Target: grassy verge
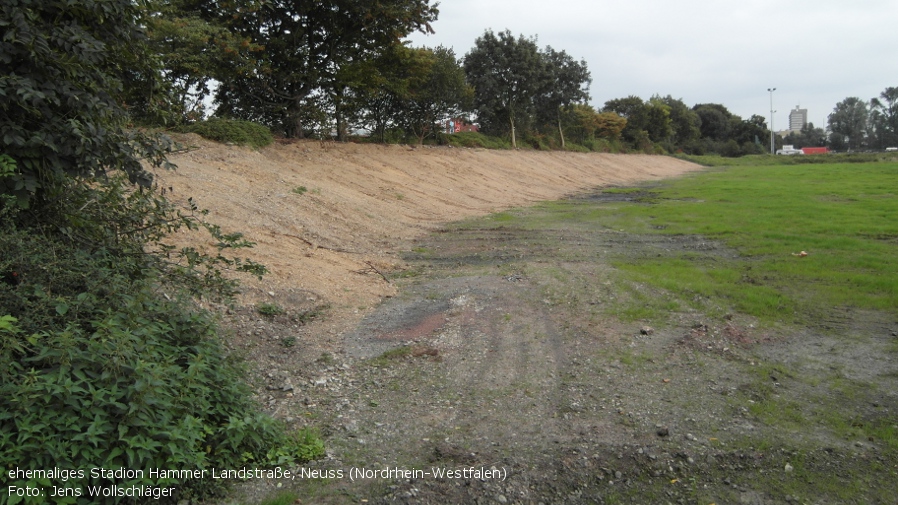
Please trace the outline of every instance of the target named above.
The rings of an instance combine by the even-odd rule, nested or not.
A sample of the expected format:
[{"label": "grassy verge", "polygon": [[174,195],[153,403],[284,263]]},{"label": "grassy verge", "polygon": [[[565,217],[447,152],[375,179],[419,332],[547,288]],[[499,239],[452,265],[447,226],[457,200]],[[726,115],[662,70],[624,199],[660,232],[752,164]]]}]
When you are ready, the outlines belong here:
[{"label": "grassy verge", "polygon": [[841,306],[889,311],[898,306],[898,208],[898,163],[868,163],[801,166],[755,166],[731,167],[673,181],[651,189],[651,198],[641,198],[641,203],[617,206],[603,217],[611,227],[633,233],[676,237],[687,235],[704,237],[703,246],[662,249],[654,259],[618,257],[614,264],[635,280],[675,293],[689,305],[694,300],[715,299],[727,310],[734,310],[766,320],[793,320]]}]

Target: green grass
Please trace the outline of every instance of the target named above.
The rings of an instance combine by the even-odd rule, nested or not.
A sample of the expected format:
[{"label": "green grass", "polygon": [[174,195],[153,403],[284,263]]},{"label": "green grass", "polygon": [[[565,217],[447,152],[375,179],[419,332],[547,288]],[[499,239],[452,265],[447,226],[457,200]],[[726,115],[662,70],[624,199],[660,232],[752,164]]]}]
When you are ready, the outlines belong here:
[{"label": "green grass", "polygon": [[[651,205],[617,204],[601,218],[608,227],[642,234],[699,235],[724,246],[725,251],[682,251],[650,260],[618,258],[615,265],[640,282],[646,282],[690,300],[697,295],[722,301],[730,308],[768,320],[793,320],[796,314],[814,314],[839,305],[893,311],[898,303],[898,164],[892,163],[729,167],[675,180],[651,189],[656,195]],[[793,256],[801,251],[808,251],[808,257]]]},{"label": "green grass", "polygon": [[674,157],[710,167],[753,166],[784,166],[818,164],[857,163],[894,162],[898,161],[898,154],[892,153],[835,153],[837,154],[792,156],[751,155],[734,158],[717,155],[696,155],[676,154]]},{"label": "green grass", "polygon": [[284,313],[285,311],[283,308],[276,304],[272,303],[261,303],[256,306],[256,310],[259,314],[271,317],[279,315]]}]

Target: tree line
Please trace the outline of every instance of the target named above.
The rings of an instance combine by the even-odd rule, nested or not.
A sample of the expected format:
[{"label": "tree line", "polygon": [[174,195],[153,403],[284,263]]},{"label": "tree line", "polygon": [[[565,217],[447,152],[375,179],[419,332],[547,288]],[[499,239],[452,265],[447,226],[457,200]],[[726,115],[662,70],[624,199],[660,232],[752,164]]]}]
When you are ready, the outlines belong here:
[{"label": "tree line", "polygon": [[[536,37],[515,36],[510,32],[485,31],[464,56],[448,48],[409,47],[403,38],[415,31],[430,33],[439,10],[427,0],[326,0],[306,3],[281,0],[150,0],[144,5],[147,43],[160,79],[153,79],[149,68],[137,68],[125,82],[130,115],[144,124],[172,126],[197,121],[210,114],[260,123],[286,138],[329,137],[345,140],[351,135],[366,131],[377,142],[409,142],[440,141],[448,120],[461,119],[477,123],[483,133],[508,139],[514,148],[522,141],[533,147],[652,152],[716,153],[731,156],[768,153],[770,133],[764,116],[741,118],[721,104],[705,103],[688,106],[678,98],[656,95],[646,100],[632,95],[606,101],[599,110],[589,105],[592,78],[586,62],[549,46],[540,49]],[[895,91],[887,91],[860,110],[855,102],[839,103],[831,119],[834,149],[889,143],[895,131]],[[807,132],[776,143],[821,143],[818,133],[811,124]],[[864,124],[861,141],[857,128]],[[206,109],[213,97],[215,108]]]},{"label": "tree line", "polygon": [[[872,150],[883,150],[890,147],[898,147],[898,87],[887,87],[879,96],[866,101],[856,97],[849,97],[835,105],[833,112],[828,116],[828,125],[831,133],[826,141],[832,148],[841,151]],[[821,139],[821,131],[810,128],[811,138],[796,138],[797,143],[817,140]]]}]

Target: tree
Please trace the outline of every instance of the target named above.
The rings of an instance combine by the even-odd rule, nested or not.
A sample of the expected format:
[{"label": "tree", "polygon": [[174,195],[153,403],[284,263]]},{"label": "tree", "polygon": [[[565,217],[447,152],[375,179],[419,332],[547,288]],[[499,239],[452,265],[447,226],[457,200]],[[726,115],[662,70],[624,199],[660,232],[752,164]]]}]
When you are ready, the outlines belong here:
[{"label": "tree", "polygon": [[383,0],[376,2],[365,0],[324,0],[312,2],[300,2],[289,0],[271,0],[258,5],[250,3],[234,12],[222,9],[215,0],[200,0],[206,9],[226,19],[236,33],[265,48],[258,56],[258,65],[249,73],[238,72],[223,81],[217,96],[220,102],[219,113],[233,115],[247,119],[259,118],[273,126],[280,126],[288,136],[302,136],[309,109],[330,106],[337,117],[338,132],[343,131],[341,117],[347,88],[357,83],[358,75],[354,75],[352,83],[346,81],[347,74],[340,71],[354,62],[374,59],[414,30],[433,32],[429,24],[436,19],[438,9],[427,0]]},{"label": "tree", "polygon": [[882,92],[878,98],[872,98],[870,106],[870,121],[875,139],[880,149],[898,146],[898,87],[888,87]]},{"label": "tree", "polygon": [[[621,133],[621,137],[625,141],[634,145],[641,136],[640,133],[645,132],[647,121],[647,111],[643,100],[639,97],[631,95],[630,97],[608,100],[604,105],[603,112],[611,112],[615,113],[627,121]],[[643,134],[647,139],[647,133]]]},{"label": "tree", "polygon": [[[128,97],[128,110],[132,117],[151,124],[176,124],[201,120],[206,114],[205,102],[211,93],[209,84],[213,79],[222,80],[236,73],[244,74],[251,71],[254,55],[265,48],[231,31],[222,19],[212,16],[202,16],[195,0],[150,0],[145,3],[145,22],[150,51],[158,59],[164,85],[162,92],[170,94],[169,101],[145,100],[143,96]],[[125,88],[139,90],[142,83],[136,82]]]},{"label": "tree", "polygon": [[670,94],[663,98],[655,97],[667,106],[669,113],[671,133],[671,141],[677,147],[681,148],[698,139],[701,135],[700,125],[701,121],[698,115],[692,110],[680,99],[674,99]]},{"label": "tree", "polygon": [[806,125],[798,132],[790,132],[784,139],[784,143],[795,146],[796,148],[811,147],[823,147],[826,143],[826,134],[822,128],[816,128],[812,122]]},{"label": "tree", "polygon": [[843,136],[847,141],[847,146],[848,150],[860,148],[863,144],[867,128],[868,109],[866,103],[857,97],[850,97],[838,103],[828,118],[829,127],[832,133]]},{"label": "tree", "polygon": [[596,125],[595,136],[598,138],[604,138],[610,140],[620,140],[622,131],[626,126],[627,120],[614,113],[600,113],[596,115]]},{"label": "tree", "polygon": [[622,139],[638,149],[646,150],[651,148],[651,143],[664,141],[668,140],[672,132],[670,113],[670,107],[665,104],[663,100],[655,96],[646,103],[639,97],[631,95],[625,98],[609,100],[605,104],[603,111],[616,113],[627,121],[622,133]]},{"label": "tree", "polygon": [[626,124],[626,120],[615,113],[608,112],[598,113],[592,106],[584,104],[574,104],[566,112],[563,117],[570,138],[575,142],[583,144],[599,138],[615,141],[619,140],[622,131]]},{"label": "tree", "polygon": [[702,138],[709,139],[716,141],[724,141],[730,137],[730,119],[732,115],[723,105],[717,104],[696,104],[693,108],[700,120],[700,129]]},{"label": "tree", "polygon": [[516,128],[519,122],[532,114],[534,106],[534,98],[543,85],[546,74],[545,63],[538,50],[535,39],[521,36],[516,38],[507,30],[496,35],[490,29],[475,40],[475,47],[464,57],[464,67],[468,83],[474,87],[474,105],[482,125],[488,131],[507,131],[500,124],[506,124],[510,133],[513,147],[516,148]]},{"label": "tree", "polygon": [[424,48],[417,50],[427,62],[427,69],[422,79],[411,81],[401,102],[401,121],[418,138],[418,143],[422,144],[425,137],[438,129],[438,124],[461,115],[470,108],[473,97],[473,89],[466,83],[464,71],[456,58],[453,50],[441,46],[433,50]]},{"label": "tree", "polygon": [[555,51],[550,45],[541,53],[546,66],[546,75],[544,81],[544,86],[537,98],[537,113],[543,121],[553,123],[557,126],[562,148],[566,147],[562,124],[562,114],[574,104],[586,102],[589,98],[590,73],[584,60],[577,62],[564,51]]},{"label": "tree", "polygon": [[655,96],[650,99],[646,104],[647,115],[646,130],[651,141],[656,143],[669,140],[673,132],[670,107],[659,97]]},{"label": "tree", "polygon": [[[755,114],[746,120],[742,120],[740,116],[736,115],[731,116],[730,129],[730,137],[741,145],[760,145],[769,138],[769,131],[766,126],[766,119],[762,116]],[[761,148],[760,152],[747,152],[743,154],[760,154],[765,151]],[[752,148],[751,151],[757,151],[757,149]]]},{"label": "tree", "polygon": [[149,185],[152,178],[139,161],[146,157],[157,165],[162,163],[165,147],[161,141],[127,129],[128,115],[120,105],[123,100],[123,80],[137,73],[145,82],[156,80],[139,23],[141,12],[132,0],[97,0],[90,2],[70,2],[39,0],[0,3],[0,24],[4,30],[0,43],[0,153],[10,157],[17,168],[0,179],[0,192],[17,196],[20,205],[52,205],[52,188],[65,178],[98,176],[115,169],[124,170],[133,182]]}]

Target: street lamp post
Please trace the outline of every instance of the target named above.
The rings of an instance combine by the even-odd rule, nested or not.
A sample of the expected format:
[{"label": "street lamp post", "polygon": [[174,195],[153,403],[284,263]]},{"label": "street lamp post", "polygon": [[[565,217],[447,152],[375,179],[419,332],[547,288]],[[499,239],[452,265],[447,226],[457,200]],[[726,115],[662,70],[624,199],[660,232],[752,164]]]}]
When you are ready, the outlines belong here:
[{"label": "street lamp post", "polygon": [[771,154],[775,155],[774,130],[774,114],[775,112],[773,108],[773,93],[777,88],[768,88],[767,90],[770,94],[770,104],[771,122],[770,126],[771,130],[770,137],[770,146]]}]

